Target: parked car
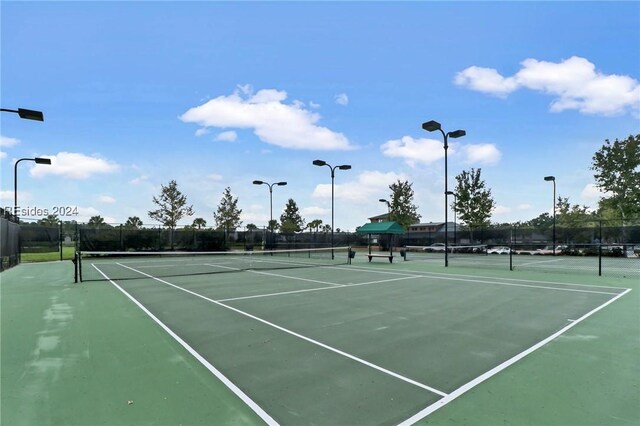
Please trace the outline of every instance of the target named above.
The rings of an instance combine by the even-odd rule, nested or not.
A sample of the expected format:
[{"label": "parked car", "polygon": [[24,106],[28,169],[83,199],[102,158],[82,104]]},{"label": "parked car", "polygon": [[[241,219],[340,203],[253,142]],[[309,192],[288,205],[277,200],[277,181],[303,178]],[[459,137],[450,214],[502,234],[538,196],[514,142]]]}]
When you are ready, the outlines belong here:
[{"label": "parked car", "polygon": [[[545,248],[536,250],[531,254],[544,255],[553,255],[554,253],[553,246],[546,246]],[[557,245],[555,249],[555,254],[557,255],[562,254],[562,251],[567,249],[567,245]]]},{"label": "parked car", "polygon": [[431,245],[424,248],[424,251],[429,252],[433,252],[440,251],[444,252],[445,250],[445,244],[443,243],[435,243]]},{"label": "parked car", "polygon": [[509,247],[499,246],[498,247],[494,247],[487,249],[487,254],[509,254],[511,253],[511,249]]}]

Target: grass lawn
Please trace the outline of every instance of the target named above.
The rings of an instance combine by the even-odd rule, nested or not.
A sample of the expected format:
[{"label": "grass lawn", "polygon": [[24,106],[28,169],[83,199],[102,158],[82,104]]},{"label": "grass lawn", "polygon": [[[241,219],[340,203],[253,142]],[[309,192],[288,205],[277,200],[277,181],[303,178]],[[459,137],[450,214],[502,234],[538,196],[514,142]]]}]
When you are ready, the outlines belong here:
[{"label": "grass lawn", "polygon": [[[53,261],[60,260],[60,251],[51,251],[53,252],[33,253],[21,253],[21,262],[34,262]],[[62,256],[62,260],[70,260],[74,258],[75,247],[71,246],[63,246]]]}]

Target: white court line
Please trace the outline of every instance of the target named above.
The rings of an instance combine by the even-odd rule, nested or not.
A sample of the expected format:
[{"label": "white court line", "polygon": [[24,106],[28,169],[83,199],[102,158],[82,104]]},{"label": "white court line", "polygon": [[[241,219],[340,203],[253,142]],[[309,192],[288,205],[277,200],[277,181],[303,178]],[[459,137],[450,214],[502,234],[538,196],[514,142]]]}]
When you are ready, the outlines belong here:
[{"label": "white court line", "polygon": [[[292,278],[292,277],[284,275],[272,273],[268,273],[263,271],[251,270],[252,269],[247,270],[219,265],[213,264],[204,264],[207,266],[219,267],[227,269],[231,269],[239,271],[249,272],[257,274],[272,276],[283,278]],[[334,286],[342,286],[342,284],[334,283],[318,280],[302,278],[294,278],[297,280],[329,285]]]},{"label": "white court line", "polygon": [[515,265],[516,266],[521,266],[536,265],[546,263],[559,262],[563,261],[560,259],[553,259],[549,260],[533,261],[529,262]]},{"label": "white court line", "polygon": [[260,417],[266,424],[275,426],[279,423],[276,421],[248,396],[222,373],[218,370],[186,342],[175,333],[152,313],[141,303],[106,275],[94,264],[92,265],[100,274],[125,295],[163,329],[182,346],[216,377],[225,385]]},{"label": "white court line", "polygon": [[[619,287],[613,286],[576,283],[565,282],[547,281],[533,280],[513,278],[492,277],[482,276],[478,276],[463,274],[432,272],[409,270],[405,271],[410,272],[419,273],[427,275],[435,275],[454,276],[474,278],[491,279],[519,282],[539,283],[548,284],[555,284],[576,286],[583,287],[608,288],[622,290],[627,290],[627,287]],[[373,271],[376,269],[368,269],[360,266],[361,270]]]},{"label": "white court line", "polygon": [[[376,284],[418,278],[420,276],[412,276],[410,277],[404,277],[360,283],[344,284],[336,284],[336,286],[330,287],[321,287],[317,288],[296,290],[274,293],[269,293],[258,295],[246,296],[224,299],[218,299],[219,302],[223,302],[256,298],[276,296],[307,292],[329,290]],[[296,277],[286,277],[296,280]]]},{"label": "white court line", "polygon": [[305,336],[283,327],[241,310],[212,299],[197,293],[148,274],[125,265],[119,265],[121,266],[182,291],[230,310],[274,328],[318,346],[343,356],[364,365],[396,378],[400,380],[444,397],[447,394],[439,390],[406,377],[360,358]]},{"label": "white court line", "polygon": [[[434,278],[446,280],[458,281],[496,285],[519,287],[560,291],[579,292],[600,294],[615,295],[620,294],[617,292],[611,292],[554,287],[529,284],[523,284],[508,282],[490,281],[478,278],[509,280],[509,278],[477,277],[467,275],[449,274],[427,272],[423,272],[419,277],[430,278]],[[535,282],[549,284],[555,284],[577,286],[596,288],[607,288],[625,290],[624,288],[601,286],[554,282],[519,280],[512,280],[514,281]],[[407,275],[419,273],[418,271],[404,271],[407,273],[393,272],[383,272],[388,274]],[[350,270],[358,270],[370,272],[378,272],[377,270],[364,268],[347,268]],[[459,278],[461,277],[469,277],[467,278]]]},{"label": "white court line", "polygon": [[510,366],[558,337],[576,325],[628,293],[632,290],[627,288],[627,290],[587,313],[569,324],[555,333],[526,350],[507,360],[457,389],[399,424],[399,426],[406,426],[411,425],[423,419],[435,411],[449,403],[476,386]]}]

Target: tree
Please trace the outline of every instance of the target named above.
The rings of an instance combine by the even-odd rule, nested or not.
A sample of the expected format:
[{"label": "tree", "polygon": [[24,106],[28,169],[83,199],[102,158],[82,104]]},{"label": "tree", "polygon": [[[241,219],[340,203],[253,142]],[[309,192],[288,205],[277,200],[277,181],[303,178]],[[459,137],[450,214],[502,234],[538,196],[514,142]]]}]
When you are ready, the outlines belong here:
[{"label": "tree", "polygon": [[206,220],[203,218],[202,218],[199,217],[194,219],[191,226],[194,228],[200,229],[204,227],[206,227]]},{"label": "tree", "polygon": [[569,228],[575,228],[596,225],[593,223],[586,223],[591,219],[593,219],[593,215],[589,210],[589,206],[571,205],[568,197],[563,198],[558,196],[556,207],[556,224],[559,226],[563,226]]},{"label": "tree", "polygon": [[330,233],[331,231],[331,226],[330,224],[326,224],[322,226],[321,231],[325,233]]},{"label": "tree", "polygon": [[218,206],[217,211],[213,213],[217,228],[224,230],[227,237],[230,230],[238,228],[242,223],[240,216],[242,210],[237,207],[238,199],[233,197],[229,186],[223,191],[223,196]]},{"label": "tree", "polygon": [[524,227],[531,227],[539,229],[545,229],[553,227],[553,217],[548,213],[543,213],[535,218],[525,222],[521,225]]},{"label": "tree", "polygon": [[457,203],[453,202],[453,207],[459,218],[469,227],[471,234],[471,239],[473,239],[472,233],[474,228],[479,228],[487,226],[490,223],[491,213],[495,206],[495,202],[491,196],[491,190],[486,188],[485,183],[481,178],[481,169],[475,169],[473,168],[469,171],[464,171],[456,176],[457,184],[456,188],[457,198]]},{"label": "tree", "polygon": [[137,216],[133,216],[128,218],[124,225],[125,228],[132,229],[137,229],[142,228],[143,224],[142,220],[138,217]]},{"label": "tree", "polygon": [[280,226],[281,232],[287,234],[291,234],[295,232],[300,232],[305,226],[305,220],[300,216],[299,209],[296,203],[293,199],[289,199],[286,206],[284,211],[280,217]]},{"label": "tree", "polygon": [[46,218],[40,219],[37,222],[38,225],[53,227],[59,226],[61,222],[57,215],[48,215]]},{"label": "tree", "polygon": [[247,231],[254,231],[258,229],[258,228],[255,224],[251,223],[250,223],[246,225],[246,226]]},{"label": "tree", "polygon": [[602,191],[610,194],[602,199],[600,203],[600,209],[616,209],[623,220],[628,217],[640,214],[640,133],[621,141],[617,139],[612,143],[607,139],[602,147],[593,156],[591,169],[595,171],[594,177],[598,188]]},{"label": "tree", "polygon": [[273,219],[268,222],[268,229],[270,230],[277,231],[280,227],[280,226],[277,220],[275,219]]},{"label": "tree", "polygon": [[106,225],[106,223],[103,218],[99,215],[95,216],[92,216],[89,220],[87,224],[91,226],[99,227],[100,226]]},{"label": "tree", "polygon": [[412,188],[412,184],[407,181],[398,180],[398,181],[390,185],[389,188],[391,190],[390,213],[390,220],[392,220],[407,228],[412,224],[419,222],[421,216],[417,212],[418,207],[413,204],[414,192]]},{"label": "tree", "polygon": [[310,230],[308,231],[312,232],[315,230],[317,233],[319,229],[322,224],[323,221],[319,219],[316,219],[311,221],[307,224],[307,228]]},{"label": "tree", "polygon": [[193,215],[193,210],[192,206],[187,206],[187,198],[179,190],[175,180],[171,180],[167,186],[161,185],[161,192],[159,198],[153,197],[153,203],[159,207],[157,210],[149,211],[148,214],[150,218],[158,221],[169,228],[173,231],[177,225],[177,222],[184,217]]}]

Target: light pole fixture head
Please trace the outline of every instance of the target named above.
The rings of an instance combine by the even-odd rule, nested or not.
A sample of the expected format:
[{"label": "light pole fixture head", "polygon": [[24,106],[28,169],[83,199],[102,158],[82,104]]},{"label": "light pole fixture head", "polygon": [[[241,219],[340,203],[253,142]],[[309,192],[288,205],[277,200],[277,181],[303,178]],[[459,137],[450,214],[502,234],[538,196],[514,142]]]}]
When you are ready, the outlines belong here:
[{"label": "light pole fixture head", "polygon": [[18,114],[20,118],[38,121],[44,121],[43,113],[40,111],[26,109],[18,108]]},{"label": "light pole fixture head", "polygon": [[259,185],[266,183],[260,180],[255,180],[254,179],[253,184],[258,185]]},{"label": "light pole fixture head", "polygon": [[548,181],[555,181],[555,177],[553,176],[547,176],[543,178],[545,179],[543,180]]},{"label": "light pole fixture head", "polygon": [[280,186],[284,186],[287,185],[287,182],[277,182],[276,185]]},{"label": "light pole fixture head", "polygon": [[448,136],[452,138],[458,138],[466,135],[466,131],[464,130],[455,130],[457,131],[449,132]]},{"label": "light pole fixture head", "polygon": [[39,157],[38,158],[34,158],[35,163],[38,164],[44,164],[51,165],[51,159],[47,158],[43,158]]},{"label": "light pole fixture head", "polygon": [[437,130],[441,130],[441,124],[436,121],[432,120],[422,124],[422,128],[427,131],[432,132]]},{"label": "light pole fixture head", "polygon": [[351,169],[351,165],[341,165],[337,167],[339,168],[337,169],[343,170],[347,170]]},{"label": "light pole fixture head", "polygon": [[323,166],[328,164],[325,161],[321,160],[314,160],[313,163],[313,165],[319,166]]},{"label": "light pole fixture head", "polygon": [[446,191],[445,194],[448,195],[456,196],[457,194],[455,192],[451,191]]}]

